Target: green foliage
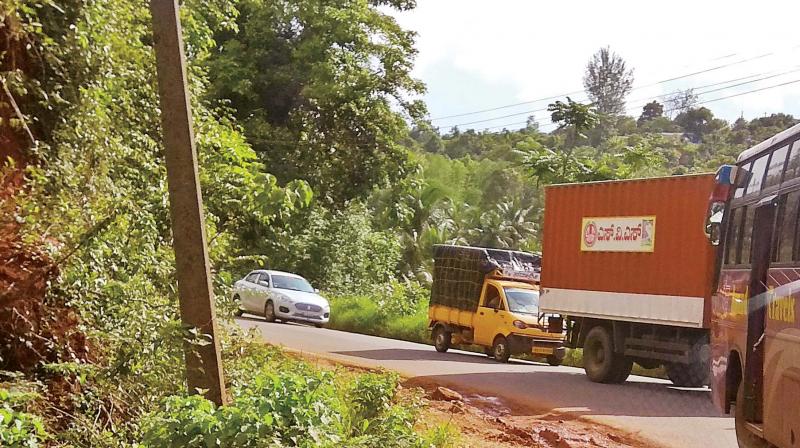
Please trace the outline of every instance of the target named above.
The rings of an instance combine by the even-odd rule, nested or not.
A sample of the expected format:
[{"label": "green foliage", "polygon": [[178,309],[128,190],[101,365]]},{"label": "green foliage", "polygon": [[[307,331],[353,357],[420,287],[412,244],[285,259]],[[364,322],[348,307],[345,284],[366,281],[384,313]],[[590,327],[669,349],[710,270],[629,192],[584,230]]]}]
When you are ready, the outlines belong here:
[{"label": "green foliage", "polygon": [[[260,158],[282,183],[297,179],[307,180],[323,204],[341,207],[349,200],[365,196],[375,186],[400,179],[406,171],[406,153],[398,143],[406,131],[404,118],[419,119],[425,111],[423,103],[409,99],[424,91],[424,86],[410,75],[414,55],[413,34],[400,28],[392,17],[365,0],[349,0],[341,2],[244,0],[239,3],[238,32],[223,30],[215,36],[220,48],[209,63],[212,80],[211,95],[231,106]],[[414,2],[381,2],[403,9],[411,8]],[[398,104],[401,113],[394,111],[391,104]]]},{"label": "green foliage", "polygon": [[272,248],[268,250],[271,255],[268,264],[270,268],[288,270],[303,275],[319,288],[335,294],[356,294],[374,290],[375,286],[387,283],[395,277],[401,249],[396,236],[390,231],[373,228],[370,209],[360,203],[353,203],[343,210],[333,212],[317,207],[305,215],[298,230],[290,228],[276,235]]},{"label": "green foliage", "polygon": [[419,342],[427,342],[427,315],[429,290],[414,282],[392,282],[391,284],[375,290],[373,294],[357,296],[336,296],[331,298],[331,318],[330,327],[341,330]]},{"label": "green foliage", "polygon": [[[401,400],[397,395],[399,377],[395,374],[371,373],[356,375],[319,369],[302,362],[291,360],[275,350],[249,347],[247,367],[233,370],[234,385],[232,402],[220,408],[200,396],[171,396],[166,399],[162,408],[145,417],[143,445],[153,447],[266,447],[284,446],[307,447],[332,447],[336,446],[359,447],[391,446],[404,447],[436,447],[446,445],[437,434],[445,430],[435,431],[429,440],[415,433],[413,427],[417,415],[415,403]],[[269,362],[256,368],[252,360],[265,357]]]},{"label": "green foliage", "polygon": [[633,70],[627,68],[625,61],[608,47],[601,49],[591,57],[587,65],[583,80],[585,89],[600,113],[612,116],[625,114],[625,99],[632,89],[633,83]]},{"label": "green foliage", "polygon": [[42,419],[35,415],[20,411],[18,409],[20,399],[6,389],[0,388],[0,446],[11,448],[35,448],[41,446],[50,438],[46,431]]}]

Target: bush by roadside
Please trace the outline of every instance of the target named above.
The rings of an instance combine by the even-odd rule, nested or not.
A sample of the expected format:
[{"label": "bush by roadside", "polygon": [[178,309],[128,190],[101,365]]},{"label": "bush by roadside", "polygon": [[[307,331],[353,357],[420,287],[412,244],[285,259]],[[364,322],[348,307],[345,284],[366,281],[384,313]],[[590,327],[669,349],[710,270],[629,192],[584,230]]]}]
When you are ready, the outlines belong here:
[{"label": "bush by roadside", "polygon": [[331,315],[330,328],[345,331],[422,343],[429,343],[427,326],[428,290],[413,282],[393,282],[377,288],[373,294],[341,296],[330,297],[331,307]]}]

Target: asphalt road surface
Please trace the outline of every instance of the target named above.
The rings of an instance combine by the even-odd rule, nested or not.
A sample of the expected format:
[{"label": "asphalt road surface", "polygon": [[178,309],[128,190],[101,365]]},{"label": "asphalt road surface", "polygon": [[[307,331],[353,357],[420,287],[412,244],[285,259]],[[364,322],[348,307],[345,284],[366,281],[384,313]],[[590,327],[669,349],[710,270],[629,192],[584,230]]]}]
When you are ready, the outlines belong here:
[{"label": "asphalt road surface", "polygon": [[409,378],[438,384],[524,404],[539,409],[546,409],[585,416],[591,419],[626,431],[653,442],[654,446],[676,447],[736,448],[734,420],[717,412],[712,404],[709,389],[683,389],[674,387],[667,381],[631,375],[627,383],[620,385],[593,384],[586,378],[582,369],[516,361],[506,364],[497,363],[480,354],[452,350],[446,353],[437,353],[432,346],[292,324],[268,323],[259,318],[244,317],[236,320],[242,328],[257,328],[266,342],[359,365],[391,369]]}]

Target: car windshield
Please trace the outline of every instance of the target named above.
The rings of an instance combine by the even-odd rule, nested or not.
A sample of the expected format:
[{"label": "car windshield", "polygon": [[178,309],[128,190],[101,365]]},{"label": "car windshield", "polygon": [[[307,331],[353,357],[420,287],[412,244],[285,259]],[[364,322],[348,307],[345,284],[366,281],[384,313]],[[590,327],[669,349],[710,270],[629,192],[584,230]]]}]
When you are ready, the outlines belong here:
[{"label": "car windshield", "polygon": [[273,288],[302,291],[305,292],[314,292],[314,290],[310,284],[303,278],[283,275],[276,275],[272,274]]},{"label": "car windshield", "polygon": [[508,304],[509,311],[517,313],[529,314],[538,315],[539,299],[539,295],[538,291],[518,288],[504,288]]}]

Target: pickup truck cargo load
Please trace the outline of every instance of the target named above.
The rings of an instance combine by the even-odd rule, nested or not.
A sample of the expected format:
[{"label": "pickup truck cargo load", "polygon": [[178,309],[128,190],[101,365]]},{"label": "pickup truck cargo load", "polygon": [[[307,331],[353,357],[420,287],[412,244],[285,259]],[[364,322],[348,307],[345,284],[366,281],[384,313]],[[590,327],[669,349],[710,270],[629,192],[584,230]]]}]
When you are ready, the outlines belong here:
[{"label": "pickup truck cargo load", "polygon": [[558,365],[563,358],[562,335],[563,321],[559,318],[552,321],[546,319],[539,311],[539,288],[538,283],[540,260],[538,255],[516,251],[462,246],[438,245],[434,248],[434,264],[433,283],[429,311],[429,326],[436,349],[441,352],[447,351],[452,344],[474,344],[484,347],[487,354],[504,363],[513,354],[527,354],[545,359],[552,365]]},{"label": "pickup truck cargo load", "polygon": [[[624,380],[633,360],[647,367],[666,366],[672,382],[696,386],[707,380],[707,362],[700,361],[708,349],[708,329],[710,325],[710,304],[715,263],[715,250],[704,231],[710,197],[715,186],[713,174],[694,175],[548,186],[545,191],[541,311],[568,316],[567,346],[584,347],[584,358],[605,355],[591,350],[612,348],[618,359],[612,370],[602,369],[589,375],[594,381],[617,382]],[[592,334],[590,349],[584,346],[593,327],[601,327]],[[612,347],[597,347],[598,338],[610,343]]]}]

